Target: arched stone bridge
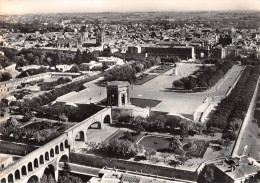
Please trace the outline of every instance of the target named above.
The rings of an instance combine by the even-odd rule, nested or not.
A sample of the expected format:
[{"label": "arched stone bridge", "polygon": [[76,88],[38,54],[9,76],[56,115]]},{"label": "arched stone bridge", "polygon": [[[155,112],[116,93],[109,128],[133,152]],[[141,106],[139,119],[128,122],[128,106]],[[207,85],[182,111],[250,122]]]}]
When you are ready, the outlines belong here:
[{"label": "arched stone bridge", "polygon": [[98,127],[102,129],[105,123],[111,123],[111,108],[105,108],[83,121],[75,125],[66,131],[60,136],[35,150],[7,167],[0,172],[0,177],[1,183],[26,183],[37,182],[46,172],[52,174],[56,180],[58,179],[59,165],[58,167],[59,162],[69,158],[69,153],[71,150],[76,148],[76,141],[82,141],[87,142],[86,132],[89,127],[95,123],[97,123]]}]

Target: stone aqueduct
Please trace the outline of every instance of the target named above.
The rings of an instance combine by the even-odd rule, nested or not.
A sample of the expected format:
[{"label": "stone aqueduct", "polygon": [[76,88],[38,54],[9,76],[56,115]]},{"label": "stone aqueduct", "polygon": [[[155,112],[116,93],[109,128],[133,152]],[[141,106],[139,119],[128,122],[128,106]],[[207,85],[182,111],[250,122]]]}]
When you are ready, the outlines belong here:
[{"label": "stone aqueduct", "polygon": [[61,160],[62,162],[64,158],[69,158],[69,152],[76,147],[75,139],[87,142],[87,137],[86,135],[87,131],[92,124],[97,123],[99,128],[103,128],[104,123],[111,123],[111,108],[106,108],[102,110],[83,121],[75,125],[66,131],[60,136],[35,150],[17,161],[10,165],[0,172],[0,177],[1,183],[21,183],[34,182],[31,180],[39,180],[43,175],[47,171],[52,173],[56,180],[58,179],[59,166],[58,165]]}]

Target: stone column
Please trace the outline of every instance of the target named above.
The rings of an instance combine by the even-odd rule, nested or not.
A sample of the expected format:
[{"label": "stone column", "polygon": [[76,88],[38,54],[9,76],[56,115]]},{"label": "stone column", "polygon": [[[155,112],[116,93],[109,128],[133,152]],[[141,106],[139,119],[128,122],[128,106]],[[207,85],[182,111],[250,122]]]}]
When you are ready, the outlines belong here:
[{"label": "stone column", "polygon": [[118,92],[118,106],[121,106],[122,105],[121,96],[121,92]]}]

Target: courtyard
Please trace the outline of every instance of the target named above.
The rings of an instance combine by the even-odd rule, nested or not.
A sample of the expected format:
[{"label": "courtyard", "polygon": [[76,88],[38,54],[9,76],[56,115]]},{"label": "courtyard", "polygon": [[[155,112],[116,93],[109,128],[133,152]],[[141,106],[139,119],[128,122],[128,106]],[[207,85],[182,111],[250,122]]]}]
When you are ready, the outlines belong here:
[{"label": "courtyard", "polygon": [[[173,151],[169,151],[169,146],[172,139],[179,139],[181,136],[174,136],[168,133],[159,133],[155,132],[151,133],[146,133],[146,132],[136,136],[134,142],[132,143],[141,145],[145,149],[155,149],[156,153],[149,158],[144,158],[146,154],[142,153],[136,157],[132,157],[126,161],[137,161],[141,163],[148,164],[152,164],[160,166],[173,167],[184,170],[195,171],[201,163],[212,159],[230,155],[233,146],[233,142],[227,146],[218,145],[217,142],[221,138],[221,134],[217,133],[213,136],[204,134],[191,136],[181,141],[182,147],[182,151],[178,148]],[[85,154],[91,154],[94,152],[87,150],[87,149],[103,142],[111,142],[116,139],[123,140],[125,134],[129,132],[132,133],[133,131],[127,128],[119,128],[109,124],[105,124],[104,128],[102,130],[93,128],[88,129],[87,134],[87,143],[85,144],[82,142],[78,147],[77,152]]]}]

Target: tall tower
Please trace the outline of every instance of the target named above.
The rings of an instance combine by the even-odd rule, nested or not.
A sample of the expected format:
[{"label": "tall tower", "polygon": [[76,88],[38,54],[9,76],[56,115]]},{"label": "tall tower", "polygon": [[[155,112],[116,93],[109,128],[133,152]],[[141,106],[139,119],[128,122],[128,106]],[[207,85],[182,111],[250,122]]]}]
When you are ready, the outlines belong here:
[{"label": "tall tower", "polygon": [[96,32],[96,44],[99,45],[103,45],[104,39],[104,32],[102,28],[99,28]]}]

